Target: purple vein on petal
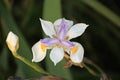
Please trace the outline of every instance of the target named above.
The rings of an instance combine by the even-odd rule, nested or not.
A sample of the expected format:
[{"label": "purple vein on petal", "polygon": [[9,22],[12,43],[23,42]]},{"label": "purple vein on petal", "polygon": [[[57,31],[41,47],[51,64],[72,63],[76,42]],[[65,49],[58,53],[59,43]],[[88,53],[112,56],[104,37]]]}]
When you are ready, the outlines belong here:
[{"label": "purple vein on petal", "polygon": [[72,42],[68,41],[61,41],[61,44],[66,47],[69,48],[73,47],[74,45]]},{"label": "purple vein on petal", "polygon": [[40,42],[48,46],[51,46],[55,44],[58,44],[60,42],[56,39],[54,38],[47,38],[40,40]]},{"label": "purple vein on petal", "polygon": [[60,28],[58,32],[58,36],[60,40],[63,40],[66,35],[67,31],[67,22],[66,24],[64,17],[61,22]]}]

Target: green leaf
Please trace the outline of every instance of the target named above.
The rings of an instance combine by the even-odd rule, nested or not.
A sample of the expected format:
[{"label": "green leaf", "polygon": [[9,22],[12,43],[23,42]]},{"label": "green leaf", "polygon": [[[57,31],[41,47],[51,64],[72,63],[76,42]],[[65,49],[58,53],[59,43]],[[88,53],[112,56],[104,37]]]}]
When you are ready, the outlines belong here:
[{"label": "green leaf", "polygon": [[95,10],[99,13],[103,15],[105,17],[112,22],[118,26],[116,27],[119,27],[120,29],[120,17],[113,12],[108,8],[99,2],[100,1],[94,0],[90,0],[92,1],[86,0],[80,0]]},{"label": "green leaf", "polygon": [[[45,0],[44,5],[43,18],[47,20],[54,21],[57,19],[62,17],[61,14],[61,4],[60,0]],[[72,80],[72,76],[71,75],[70,70],[66,69],[63,69],[65,62],[65,60],[63,60],[55,66],[54,65],[49,58],[49,54],[47,54],[46,63],[46,67],[48,71],[49,72],[59,77],[60,77],[64,78],[68,80]],[[45,34],[44,37],[46,37]]]},{"label": "green leaf", "polygon": [[44,0],[43,14],[43,18],[51,21],[55,21],[57,19],[62,17],[62,16],[61,12],[62,14],[61,9],[61,0]]},{"label": "green leaf", "polygon": [[[0,80],[4,80],[6,74],[6,70],[7,71],[9,67],[8,66],[8,53],[7,55],[8,51],[6,46],[4,46],[2,51],[0,55],[0,72],[1,70],[2,74],[0,74]],[[4,64],[3,65],[3,63],[4,63]]]},{"label": "green leaf", "polygon": [[[11,14],[7,9],[5,5],[2,0],[0,2],[0,10],[1,14],[0,12],[1,16],[2,24],[4,25],[6,36],[8,32],[11,31],[12,31],[19,36],[20,46],[18,53],[20,53],[21,56],[23,56],[29,60],[33,59],[32,58],[32,56],[30,48],[27,43],[24,37],[21,32],[18,28],[14,20],[13,19],[12,15]],[[20,61],[16,59],[17,64],[18,68],[16,75],[19,76],[23,77],[24,78],[39,77],[41,76],[41,74],[35,71],[27,65]]]}]

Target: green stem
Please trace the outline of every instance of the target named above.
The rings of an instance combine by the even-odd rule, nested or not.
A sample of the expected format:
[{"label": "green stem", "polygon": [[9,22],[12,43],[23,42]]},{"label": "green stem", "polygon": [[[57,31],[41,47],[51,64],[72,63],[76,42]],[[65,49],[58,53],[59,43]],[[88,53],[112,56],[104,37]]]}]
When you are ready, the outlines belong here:
[{"label": "green stem", "polygon": [[40,73],[48,75],[50,74],[46,72],[41,68],[37,65],[33,63],[25,58],[21,56],[16,52],[12,52],[14,57],[20,60],[35,70]]},{"label": "green stem", "polygon": [[[100,75],[100,77],[105,79],[106,80],[110,79],[108,77],[102,69],[92,61],[90,59],[84,58],[83,62],[84,60],[84,63],[87,63],[82,65],[84,65],[84,66],[92,75],[97,76],[99,77]],[[98,73],[96,72],[88,66],[86,65],[87,64],[91,65],[95,68],[97,68],[95,69],[99,72]]]},{"label": "green stem", "polygon": [[104,74],[105,72],[98,66],[92,61],[90,59],[84,58],[84,63],[90,64],[91,65],[96,68],[99,72],[100,74]]},{"label": "green stem", "polygon": [[85,64],[82,65],[88,70],[89,74],[90,73],[94,76],[100,77],[99,76],[101,75],[98,74],[93,70]]},{"label": "green stem", "polygon": [[92,67],[93,65],[102,75],[104,72],[104,71],[94,63],[92,63]]}]

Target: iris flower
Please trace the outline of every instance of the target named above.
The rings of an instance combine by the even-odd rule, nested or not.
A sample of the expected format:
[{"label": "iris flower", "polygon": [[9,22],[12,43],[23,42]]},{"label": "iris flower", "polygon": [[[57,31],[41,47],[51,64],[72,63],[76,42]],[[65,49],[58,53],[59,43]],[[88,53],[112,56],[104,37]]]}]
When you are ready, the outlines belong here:
[{"label": "iris flower", "polygon": [[50,56],[51,61],[55,64],[53,65],[55,65],[63,59],[64,57],[65,52],[69,55],[72,62],[77,63],[81,63],[83,59],[84,51],[84,50],[81,44],[77,42],[71,42],[70,40],[77,37],[82,35],[85,30],[85,29],[89,26],[83,23],[80,23],[73,25],[73,21],[65,19],[66,18],[62,18],[57,20],[53,23],[49,22],[51,21],[45,21],[47,20],[40,19],[42,28],[45,34],[49,36],[51,38],[46,38],[42,39],[33,45],[32,50],[33,54],[33,58],[32,61],[35,62],[39,62],[43,60],[45,58],[47,49],[51,49]]}]

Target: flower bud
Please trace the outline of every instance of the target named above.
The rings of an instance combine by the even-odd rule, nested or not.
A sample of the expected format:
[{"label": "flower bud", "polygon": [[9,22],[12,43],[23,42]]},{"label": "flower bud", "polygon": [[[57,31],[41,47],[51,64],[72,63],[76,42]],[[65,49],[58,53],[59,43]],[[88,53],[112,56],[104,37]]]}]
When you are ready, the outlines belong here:
[{"label": "flower bud", "polygon": [[10,31],[8,34],[6,41],[7,45],[11,52],[16,52],[18,50],[19,46],[19,39],[17,35]]}]

